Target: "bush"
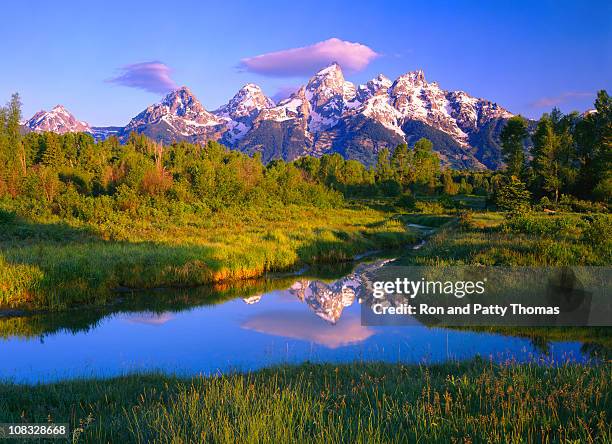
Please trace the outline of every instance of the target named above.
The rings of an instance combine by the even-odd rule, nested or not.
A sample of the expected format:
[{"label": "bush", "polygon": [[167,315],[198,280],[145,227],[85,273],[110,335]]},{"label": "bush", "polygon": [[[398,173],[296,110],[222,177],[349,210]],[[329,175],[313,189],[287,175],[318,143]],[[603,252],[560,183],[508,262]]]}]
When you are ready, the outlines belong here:
[{"label": "bush", "polygon": [[416,206],[416,200],[412,194],[407,192],[399,196],[395,201],[395,206],[407,210],[411,211],[415,210]]},{"label": "bush", "polygon": [[583,240],[592,244],[595,246],[603,246],[612,242],[612,217],[605,215],[599,215],[597,216],[592,216],[585,218],[588,223],[587,227],[583,231]]},{"label": "bush", "polygon": [[500,187],[495,196],[494,201],[499,210],[517,213],[524,213],[529,211],[531,195],[524,183],[514,176],[505,179],[504,183]]},{"label": "bush", "polygon": [[439,202],[417,201],[415,205],[415,211],[426,214],[444,214],[448,212]]},{"label": "bush", "polygon": [[16,214],[13,212],[0,208],[0,225],[7,225],[13,223],[16,219]]}]

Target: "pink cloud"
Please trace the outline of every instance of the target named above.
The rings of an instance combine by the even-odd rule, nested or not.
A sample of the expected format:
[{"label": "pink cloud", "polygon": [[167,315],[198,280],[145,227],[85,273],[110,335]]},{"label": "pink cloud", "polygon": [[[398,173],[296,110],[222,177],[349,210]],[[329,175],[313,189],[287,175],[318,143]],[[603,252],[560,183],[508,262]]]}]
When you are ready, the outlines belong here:
[{"label": "pink cloud", "polygon": [[337,38],[332,38],[309,46],[277,51],[242,59],[239,67],[243,70],[269,76],[286,77],[308,75],[333,62],[337,62],[343,69],[354,72],[362,70],[374,59],[380,55],[366,45],[341,40]]},{"label": "pink cloud", "polygon": [[171,90],[175,89],[177,86],[170,76],[171,70],[166,64],[158,61],[153,61],[127,65],[121,68],[121,73],[117,76],[107,81],[124,86],[141,89],[151,92],[164,94]]},{"label": "pink cloud", "polygon": [[544,97],[532,102],[531,106],[535,108],[548,108],[556,106],[570,101],[576,99],[586,98],[595,96],[595,94],[590,92],[564,92],[557,96],[551,97]]}]

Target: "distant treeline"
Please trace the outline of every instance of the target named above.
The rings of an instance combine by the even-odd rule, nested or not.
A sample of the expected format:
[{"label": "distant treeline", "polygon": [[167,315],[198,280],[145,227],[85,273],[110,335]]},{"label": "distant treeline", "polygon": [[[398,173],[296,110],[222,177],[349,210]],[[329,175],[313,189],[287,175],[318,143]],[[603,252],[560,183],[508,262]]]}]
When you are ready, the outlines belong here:
[{"label": "distant treeline", "polygon": [[[595,104],[595,110],[582,117],[576,113],[564,115],[556,109],[541,118],[533,135],[528,134],[526,121],[521,117],[511,118],[500,135],[507,168],[504,172],[441,170],[439,159],[430,140],[421,139],[411,147],[400,145],[391,152],[385,149],[379,151],[377,163],[372,169],[355,160],[346,160],[338,154],[301,158],[291,163],[276,159],[264,166],[259,155],[251,157],[211,141],[203,145],[180,142],[165,147],[142,135],[132,134],[123,146],[115,136],[98,143],[87,133],[20,133],[21,105],[16,93],[5,108],[0,108],[0,197],[18,198],[29,202],[33,211],[44,209],[60,213],[83,206],[83,200],[106,196],[117,209],[129,209],[146,202],[155,205],[172,202],[205,207],[213,211],[229,206],[242,205],[264,206],[297,203],[325,207],[339,204],[343,197],[409,196],[416,194],[479,194],[491,197],[507,194],[528,201],[541,200],[552,205],[579,198],[609,202],[612,195],[611,155],[612,149],[611,100],[605,91],[600,91]],[[530,154],[523,151],[524,140],[530,136],[534,146]]]}]

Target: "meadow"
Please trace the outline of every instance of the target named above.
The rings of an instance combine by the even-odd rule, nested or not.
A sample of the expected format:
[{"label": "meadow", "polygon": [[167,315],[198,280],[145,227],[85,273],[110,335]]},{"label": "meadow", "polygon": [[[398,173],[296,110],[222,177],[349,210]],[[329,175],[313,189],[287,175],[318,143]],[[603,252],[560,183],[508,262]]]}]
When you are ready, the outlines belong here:
[{"label": "meadow", "polygon": [[70,421],[74,442],[188,443],[193,442],[235,443],[344,442],[370,443],[419,442],[584,442],[603,443],[612,440],[612,429],[610,425],[612,368],[609,364],[597,366],[562,365],[548,368],[535,364],[495,364],[479,359],[470,362],[423,366],[398,364],[358,363],[345,365],[315,364],[272,368],[246,374],[186,377],[156,374],[132,375],[110,379],[78,380],[29,386],[0,383],[0,416],[5,421]]},{"label": "meadow", "polygon": [[269,272],[295,269],[305,265],[350,261],[358,253],[394,247],[415,241],[417,236],[392,214],[360,206],[325,209],[309,206],[288,205],[282,208],[226,211],[204,218],[190,214],[181,218],[159,215],[155,217],[133,217],[120,213],[109,213],[117,218],[107,224],[83,223],[76,219],[25,219],[7,210],[0,210],[0,308],[56,310],[84,304],[105,304],[117,297],[116,290],[182,287],[254,278]]}]

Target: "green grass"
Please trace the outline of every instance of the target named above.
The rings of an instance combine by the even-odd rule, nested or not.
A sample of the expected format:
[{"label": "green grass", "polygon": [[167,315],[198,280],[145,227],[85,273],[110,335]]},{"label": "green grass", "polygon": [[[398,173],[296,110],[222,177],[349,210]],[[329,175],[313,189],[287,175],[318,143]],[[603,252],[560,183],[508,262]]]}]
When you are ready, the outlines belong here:
[{"label": "green grass", "polygon": [[402,222],[391,214],[363,207],[329,209],[325,210],[312,207],[289,206],[268,211],[228,211],[205,218],[193,217],[176,221],[166,218],[138,218],[118,217],[112,222],[87,225],[74,220],[27,220],[17,217],[2,221],[0,233],[0,308],[61,309],[82,304],[106,304],[114,298],[113,289],[120,287],[136,288],[181,287],[258,277],[267,272],[286,270],[306,264],[343,262],[364,251],[394,247],[416,240],[416,234],[407,229]]},{"label": "green grass", "polygon": [[[612,261],[612,216],[607,214],[595,215],[584,215],[569,213],[550,215],[538,213],[507,219],[501,213],[487,212],[467,212],[459,215],[459,225],[449,224],[429,239],[428,244],[416,253],[405,258],[401,264],[436,266],[463,265],[510,266],[577,266],[581,265],[608,266]],[[419,220],[417,215],[413,220]]]},{"label": "green grass", "polygon": [[45,421],[70,422],[72,428],[78,427],[76,442],[169,443],[211,442],[224,443],[355,442],[359,443],[394,442],[610,442],[612,435],[610,423],[612,366],[581,366],[568,364],[553,368],[530,365],[500,365],[477,360],[471,362],[426,366],[392,364],[304,365],[267,369],[253,373],[211,377],[184,378],[155,374],[126,376],[105,380],[78,380],[31,386],[0,384],[0,417],[5,421]]}]

